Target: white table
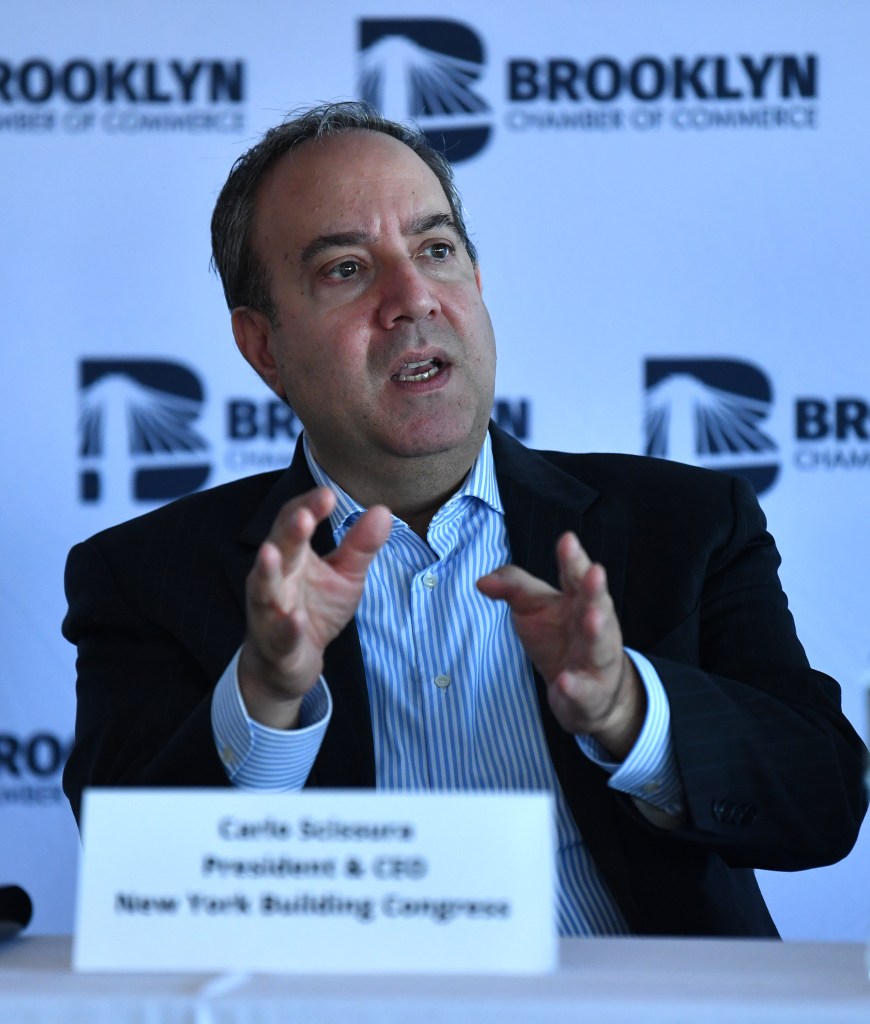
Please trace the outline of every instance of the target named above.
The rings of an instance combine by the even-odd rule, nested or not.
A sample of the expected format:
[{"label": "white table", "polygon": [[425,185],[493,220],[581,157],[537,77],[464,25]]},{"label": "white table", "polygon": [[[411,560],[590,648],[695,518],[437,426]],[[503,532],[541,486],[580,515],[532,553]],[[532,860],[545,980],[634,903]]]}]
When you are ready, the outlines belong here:
[{"label": "white table", "polygon": [[0,945],[0,1024],[287,1024],[513,1024],[555,1024],[605,1021],[609,1024],[734,1024],[842,1024],[870,1024],[870,989],[863,947],[856,944],[787,943],[747,940],[596,939],[563,941],[559,971],[551,975],[531,977],[359,976],[143,974],[74,974],[70,968],[70,939],[50,937],[25,937]]}]

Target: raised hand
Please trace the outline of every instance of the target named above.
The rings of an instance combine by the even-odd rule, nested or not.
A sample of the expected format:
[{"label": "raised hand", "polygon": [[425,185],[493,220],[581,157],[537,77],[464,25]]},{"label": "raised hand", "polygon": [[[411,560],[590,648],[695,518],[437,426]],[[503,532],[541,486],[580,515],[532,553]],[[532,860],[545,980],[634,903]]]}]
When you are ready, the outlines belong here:
[{"label": "raised hand", "polygon": [[558,541],[556,551],[561,589],[556,589],[517,566],[507,565],[477,581],[479,590],[489,598],[506,600],[511,609],[514,627],[530,658],[546,682],[549,705],[562,727],[571,733],[592,735],[620,760],[627,754],[640,732],[646,709],[645,691],[633,665],[623,649],[621,630],[608,589],[604,567],[592,563],[574,533],[565,533]]},{"label": "raised hand", "polygon": [[385,506],[373,506],[354,524],[338,548],[322,558],[310,546],[317,525],[328,516],[335,504],[335,497],[327,488],[318,488],[287,503],[278,514],[269,535],[260,548],[246,584],[247,629],[239,660],[239,684],[250,717],[275,728],[295,727],[302,698],[314,686],[322,670],[324,650],[351,619],[360,600],[368,567],[390,534],[391,516]]}]

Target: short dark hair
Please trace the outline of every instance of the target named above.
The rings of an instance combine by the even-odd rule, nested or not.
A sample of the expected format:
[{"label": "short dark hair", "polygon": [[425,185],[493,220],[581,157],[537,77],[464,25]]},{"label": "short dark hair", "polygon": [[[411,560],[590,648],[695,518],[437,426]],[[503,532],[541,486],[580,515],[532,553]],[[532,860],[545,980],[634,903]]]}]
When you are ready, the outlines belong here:
[{"label": "short dark hair", "polygon": [[321,105],[293,112],[279,125],[268,130],[259,141],[236,161],[216,203],[211,222],[212,262],[220,276],[228,306],[232,310],[242,305],[263,311],[274,324],[276,316],[268,270],[261,263],[253,249],[251,236],[256,213],[257,192],[266,173],[277,160],[302,142],[354,131],[371,131],[383,133],[404,143],[434,172],[444,191],[461,241],[473,263],[477,265],[477,251],[468,234],[452,169],[447,159],[430,145],[421,129],[386,119],[366,102],[348,101]]}]

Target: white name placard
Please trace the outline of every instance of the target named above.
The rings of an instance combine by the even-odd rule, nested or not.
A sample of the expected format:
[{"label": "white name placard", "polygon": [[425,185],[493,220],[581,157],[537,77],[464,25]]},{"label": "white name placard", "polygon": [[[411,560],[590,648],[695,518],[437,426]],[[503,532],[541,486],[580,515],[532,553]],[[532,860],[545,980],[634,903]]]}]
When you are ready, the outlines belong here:
[{"label": "white name placard", "polygon": [[234,790],[158,790],[96,789],[86,792],[73,965],[78,970],[232,971],[361,973],[376,972],[538,973],[554,969],[556,960],[555,881],[552,797],[548,794],[406,793],[313,790],[295,794],[246,793]]}]

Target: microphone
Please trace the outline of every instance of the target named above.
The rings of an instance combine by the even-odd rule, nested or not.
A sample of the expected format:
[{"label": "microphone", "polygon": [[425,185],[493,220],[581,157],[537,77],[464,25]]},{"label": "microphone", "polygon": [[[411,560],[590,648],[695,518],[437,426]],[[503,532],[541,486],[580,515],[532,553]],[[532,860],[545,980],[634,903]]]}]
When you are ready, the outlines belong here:
[{"label": "microphone", "polygon": [[32,916],[32,903],[30,897],[24,889],[16,885],[0,886],[0,942],[13,938],[28,925]]}]

